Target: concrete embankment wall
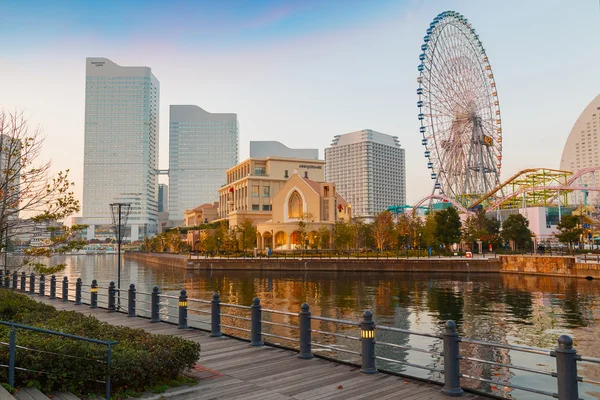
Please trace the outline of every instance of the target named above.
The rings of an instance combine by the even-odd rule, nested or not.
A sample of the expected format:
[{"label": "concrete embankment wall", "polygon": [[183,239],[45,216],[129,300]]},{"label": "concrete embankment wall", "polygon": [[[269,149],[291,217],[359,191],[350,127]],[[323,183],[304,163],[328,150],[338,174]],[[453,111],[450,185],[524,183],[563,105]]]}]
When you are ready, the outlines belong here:
[{"label": "concrete embankment wall", "polygon": [[433,259],[307,259],[201,259],[190,259],[174,256],[140,253],[126,253],[125,258],[159,265],[183,268],[190,270],[215,270],[280,271],[348,271],[365,272],[369,271],[376,272],[463,272],[496,273],[500,272],[501,266],[499,259]]},{"label": "concrete embankment wall", "polygon": [[506,255],[507,256],[499,256],[502,266],[501,272],[505,273],[528,274],[555,276],[566,276],[586,278],[591,277],[596,279],[600,278],[600,263],[578,263],[575,257],[551,256]]}]

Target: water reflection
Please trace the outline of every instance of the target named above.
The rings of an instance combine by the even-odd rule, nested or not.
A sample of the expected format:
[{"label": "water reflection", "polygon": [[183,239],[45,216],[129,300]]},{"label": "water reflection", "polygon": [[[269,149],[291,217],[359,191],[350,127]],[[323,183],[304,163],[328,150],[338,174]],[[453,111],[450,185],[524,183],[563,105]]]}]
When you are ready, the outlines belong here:
[{"label": "water reflection", "polygon": [[[460,335],[470,338],[553,349],[560,334],[573,335],[578,352],[600,358],[600,349],[598,345],[600,313],[600,281],[567,278],[490,274],[388,273],[302,272],[188,271],[125,260],[122,276],[123,288],[133,282],[140,291],[150,292],[155,284],[164,293],[175,295],[185,286],[190,297],[210,299],[214,291],[220,292],[222,302],[250,305],[255,296],[260,297],[263,307],[298,313],[303,302],[310,304],[313,315],[359,321],[364,309],[371,309],[377,323],[426,333],[441,333],[447,319],[456,321]],[[74,256],[63,258],[67,265],[66,273],[72,283],[79,276],[87,286],[96,278],[102,287],[117,277],[115,256]],[[554,378],[521,371],[463,360],[462,373],[525,386],[535,385],[544,390],[556,391]],[[554,360],[550,358],[500,349],[463,343],[460,350],[463,356],[524,366],[553,372]],[[427,366],[433,369],[442,368],[441,356],[378,345],[377,355]],[[440,340],[378,330],[378,341],[411,346],[439,353],[442,347]],[[506,387],[465,380],[465,384],[502,395],[522,399],[532,399],[540,397]],[[324,321],[313,322],[314,329],[357,336],[357,328]],[[358,349],[358,343],[349,339],[314,334],[315,340],[347,350]],[[387,368],[436,380],[443,379],[439,373],[388,363],[380,363]],[[297,332],[281,326],[265,325],[265,331],[276,335],[297,338]],[[581,364],[581,375],[600,381],[600,370],[597,366]],[[296,324],[295,317],[266,314],[265,319],[281,324]],[[594,386],[580,385],[580,398],[600,398]],[[323,354],[332,354],[345,360],[356,360],[353,354],[323,350]],[[244,321],[229,319],[223,323],[244,329]],[[207,321],[207,316],[192,312],[189,317],[195,321]],[[230,315],[248,316],[245,310],[228,309]]]}]

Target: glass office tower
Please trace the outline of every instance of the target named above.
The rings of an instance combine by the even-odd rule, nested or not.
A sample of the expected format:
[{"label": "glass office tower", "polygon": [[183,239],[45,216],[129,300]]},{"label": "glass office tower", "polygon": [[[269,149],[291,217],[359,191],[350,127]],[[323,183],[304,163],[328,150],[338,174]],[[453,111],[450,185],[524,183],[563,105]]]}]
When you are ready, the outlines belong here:
[{"label": "glass office tower", "polygon": [[149,67],[123,67],[105,58],[86,58],[86,67],[84,164],[83,221],[88,224],[87,239],[99,239],[112,238],[110,204],[115,202],[132,203],[125,239],[135,241],[147,236],[153,236],[157,231],[157,219],[159,103],[159,83]]},{"label": "glass office tower", "polygon": [[197,106],[191,105],[170,105],[169,159],[169,217],[176,225],[183,223],[184,211],[198,206],[202,204],[218,201],[218,190],[226,181],[226,171],[238,163],[238,124],[237,115],[232,113],[210,113]]}]

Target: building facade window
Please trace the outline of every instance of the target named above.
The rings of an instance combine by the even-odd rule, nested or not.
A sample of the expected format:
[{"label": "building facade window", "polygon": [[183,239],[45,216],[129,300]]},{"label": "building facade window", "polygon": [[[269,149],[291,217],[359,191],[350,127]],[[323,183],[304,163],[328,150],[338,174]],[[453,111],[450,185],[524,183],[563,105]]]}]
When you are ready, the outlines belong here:
[{"label": "building facade window", "polygon": [[294,191],[290,197],[289,199],[288,208],[288,218],[300,218],[302,215],[302,199],[300,195],[297,191]]},{"label": "building facade window", "polygon": [[253,204],[252,206],[252,210],[255,211],[259,211],[260,207],[259,209],[260,206],[257,204]]},{"label": "building facade window", "polygon": [[253,185],[252,188],[252,197],[258,197],[259,195],[259,186],[257,185]]},{"label": "building facade window", "polygon": [[263,197],[267,197],[266,198],[270,197],[270,186],[263,186]]}]

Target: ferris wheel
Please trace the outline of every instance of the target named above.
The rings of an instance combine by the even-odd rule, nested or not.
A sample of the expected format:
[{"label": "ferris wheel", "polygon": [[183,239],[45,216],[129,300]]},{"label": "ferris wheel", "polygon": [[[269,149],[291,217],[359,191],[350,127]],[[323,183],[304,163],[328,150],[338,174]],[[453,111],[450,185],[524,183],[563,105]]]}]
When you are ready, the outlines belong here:
[{"label": "ferris wheel", "polygon": [[467,206],[470,202],[498,186],[502,160],[502,130],[499,104],[495,81],[489,61],[478,35],[464,16],[454,11],[444,11],[434,18],[426,32],[419,57],[418,98],[420,129],[428,169],[434,182],[433,191],[457,200]]}]

